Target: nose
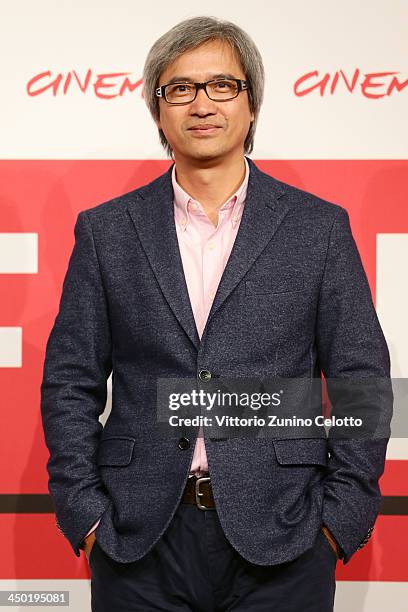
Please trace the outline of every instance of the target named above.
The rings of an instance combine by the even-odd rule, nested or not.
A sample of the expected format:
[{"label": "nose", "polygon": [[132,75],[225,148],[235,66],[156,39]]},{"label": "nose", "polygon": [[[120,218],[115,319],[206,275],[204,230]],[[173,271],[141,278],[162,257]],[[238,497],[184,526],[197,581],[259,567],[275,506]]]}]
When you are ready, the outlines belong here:
[{"label": "nose", "polygon": [[216,114],[217,110],[216,102],[210,99],[207,95],[205,90],[202,88],[198,90],[197,95],[194,101],[189,105],[191,114],[204,115],[212,114]]}]

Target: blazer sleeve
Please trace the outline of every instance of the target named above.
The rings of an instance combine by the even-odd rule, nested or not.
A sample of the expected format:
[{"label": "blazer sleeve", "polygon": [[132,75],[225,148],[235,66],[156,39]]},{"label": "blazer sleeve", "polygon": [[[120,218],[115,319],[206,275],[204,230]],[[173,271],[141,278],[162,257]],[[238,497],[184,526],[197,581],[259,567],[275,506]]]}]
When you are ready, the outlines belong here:
[{"label": "blazer sleeve", "polygon": [[112,371],[111,352],[111,336],[107,304],[90,222],[86,212],[79,212],[75,226],[75,242],[64,280],[58,313],[47,342],[41,388],[41,412],[45,441],[49,451],[47,469],[49,477],[48,486],[56,512],[57,525],[70,543],[76,555],[80,556],[80,543],[90,528],[109,505],[110,499],[98,472],[96,457],[102,426],[98,419],[105,409],[107,394],[107,379]]},{"label": "blazer sleeve", "polygon": [[[322,521],[329,528],[344,552],[343,563],[347,563],[354,552],[365,545],[371,535],[381,502],[379,479],[383,473],[392,413],[393,397],[390,376],[390,359],[388,349],[373,303],[367,278],[351,231],[348,213],[344,208],[338,206],[331,230],[319,298],[316,326],[316,343],[320,368],[326,378],[328,394],[334,411],[339,400],[336,383],[347,380],[354,397],[348,406],[368,412],[381,426],[381,435],[358,436],[338,438],[329,434],[328,441],[329,458],[328,473],[324,483],[324,495]],[[353,382],[363,379],[368,382],[363,393],[354,393]],[[357,381],[354,388],[358,389]]]}]

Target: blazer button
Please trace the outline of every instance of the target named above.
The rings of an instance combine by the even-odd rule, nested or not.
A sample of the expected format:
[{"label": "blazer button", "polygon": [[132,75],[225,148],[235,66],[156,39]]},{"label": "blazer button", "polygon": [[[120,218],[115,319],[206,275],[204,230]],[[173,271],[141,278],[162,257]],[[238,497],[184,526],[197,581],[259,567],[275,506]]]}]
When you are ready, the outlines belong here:
[{"label": "blazer button", "polygon": [[179,440],[178,445],[179,448],[183,450],[184,450],[190,447],[190,443],[189,439],[185,437],[181,437]]},{"label": "blazer button", "polygon": [[211,372],[207,370],[202,370],[199,372],[199,376],[200,380],[205,381],[207,381],[211,379]]}]

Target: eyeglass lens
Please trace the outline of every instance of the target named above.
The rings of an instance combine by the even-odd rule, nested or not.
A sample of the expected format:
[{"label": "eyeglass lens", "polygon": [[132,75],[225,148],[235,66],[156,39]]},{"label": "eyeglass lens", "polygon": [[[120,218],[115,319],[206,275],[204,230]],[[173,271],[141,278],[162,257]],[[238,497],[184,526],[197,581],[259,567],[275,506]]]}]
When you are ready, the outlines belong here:
[{"label": "eyeglass lens", "polygon": [[[210,98],[216,101],[226,100],[237,96],[238,90],[237,82],[230,80],[219,80],[206,83],[207,92]],[[192,83],[174,83],[166,87],[166,98],[169,103],[185,103],[193,100],[195,96],[195,85]]]}]

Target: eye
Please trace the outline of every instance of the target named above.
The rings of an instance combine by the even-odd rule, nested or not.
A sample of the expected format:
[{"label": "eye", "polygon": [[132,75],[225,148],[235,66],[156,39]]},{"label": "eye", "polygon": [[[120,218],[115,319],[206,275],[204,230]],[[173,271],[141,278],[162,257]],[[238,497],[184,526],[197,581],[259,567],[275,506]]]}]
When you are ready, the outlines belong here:
[{"label": "eye", "polygon": [[185,94],[191,94],[191,93],[194,89],[194,85],[189,83],[178,83],[168,86],[167,90],[167,94],[171,96],[179,96]]},{"label": "eye", "polygon": [[219,80],[221,81],[217,81],[214,83],[214,87],[219,91],[230,91],[234,89],[236,85],[235,82],[231,81],[223,80]]}]

